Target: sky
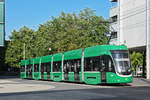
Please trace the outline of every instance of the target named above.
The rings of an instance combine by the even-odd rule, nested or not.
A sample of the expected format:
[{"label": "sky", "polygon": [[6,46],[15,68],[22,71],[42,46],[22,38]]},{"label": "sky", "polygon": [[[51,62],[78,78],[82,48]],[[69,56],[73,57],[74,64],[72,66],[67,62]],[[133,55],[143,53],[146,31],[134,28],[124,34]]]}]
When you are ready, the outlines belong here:
[{"label": "sky", "polygon": [[11,36],[11,32],[15,29],[15,30],[19,30],[21,27],[26,26],[32,29],[36,30],[39,24],[42,24],[51,19],[51,16],[58,17],[61,13],[63,11],[66,13],[71,13],[73,12],[78,13],[85,8],[90,8],[93,10],[95,10],[96,15],[101,16],[102,16],[105,18],[109,18],[109,10],[111,6],[110,2],[109,1],[111,0],[6,0],[6,11],[5,15],[6,15],[5,19],[6,25],[6,39],[7,41],[10,34]]}]

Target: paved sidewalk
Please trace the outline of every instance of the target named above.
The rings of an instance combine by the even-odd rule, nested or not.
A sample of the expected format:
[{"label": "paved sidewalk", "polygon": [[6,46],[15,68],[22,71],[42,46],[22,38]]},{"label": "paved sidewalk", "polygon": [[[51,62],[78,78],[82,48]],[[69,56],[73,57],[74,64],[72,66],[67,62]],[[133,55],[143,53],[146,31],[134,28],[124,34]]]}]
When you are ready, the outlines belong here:
[{"label": "paved sidewalk", "polygon": [[133,83],[129,83],[129,85],[133,86],[137,86],[135,87],[140,86],[150,86],[150,80],[143,78],[133,78]]},{"label": "paved sidewalk", "polygon": [[60,82],[44,81],[28,80],[24,80],[17,78],[10,78],[2,77],[4,78],[0,78],[0,93],[9,93],[26,92],[41,91],[54,90],[58,90],[56,89],[61,90],[59,89],[66,90],[73,90],[81,88],[83,89],[98,88],[98,89],[103,88],[109,89],[110,88],[119,88],[132,87],[130,88],[135,87],[150,87],[150,80],[149,80],[142,78],[133,78],[133,83],[128,83],[128,85],[94,85],[80,84],[74,83]]},{"label": "paved sidewalk", "polygon": [[[49,85],[43,84],[45,85],[39,84],[32,84],[24,83],[16,82],[12,80],[4,79],[0,79],[0,93],[9,93],[24,92],[39,91],[47,90],[55,88],[54,86],[50,85]],[[17,79],[20,80],[22,79]]]}]

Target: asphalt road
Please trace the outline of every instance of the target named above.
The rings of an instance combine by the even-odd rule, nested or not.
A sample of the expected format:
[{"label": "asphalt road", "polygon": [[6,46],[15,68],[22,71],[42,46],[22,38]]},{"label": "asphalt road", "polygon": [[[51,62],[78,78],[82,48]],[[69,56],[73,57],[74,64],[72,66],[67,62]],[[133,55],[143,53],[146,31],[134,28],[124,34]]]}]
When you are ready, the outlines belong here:
[{"label": "asphalt road", "polygon": [[0,79],[0,100],[150,100],[150,86],[136,86],[124,85],[126,86],[118,85],[89,85],[73,83],[59,82],[45,81],[27,80],[23,80],[16,78],[12,78],[8,79]]}]

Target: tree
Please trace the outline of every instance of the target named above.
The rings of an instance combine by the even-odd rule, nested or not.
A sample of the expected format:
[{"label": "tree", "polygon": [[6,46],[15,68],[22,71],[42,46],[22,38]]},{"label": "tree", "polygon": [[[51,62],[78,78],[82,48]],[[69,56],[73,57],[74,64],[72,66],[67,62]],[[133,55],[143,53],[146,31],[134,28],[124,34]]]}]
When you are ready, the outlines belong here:
[{"label": "tree", "polygon": [[19,67],[20,65],[20,61],[23,59],[24,55],[23,53],[24,49],[24,42],[26,45],[26,58],[30,58],[33,57],[34,53],[35,52],[32,52],[33,35],[34,31],[26,27],[21,28],[19,31],[14,30],[9,38],[10,38],[10,43],[9,41],[8,47],[6,51],[5,58],[5,63],[6,63],[11,66],[14,67]]},{"label": "tree", "polygon": [[[8,48],[6,52],[6,57],[5,59],[7,64],[8,64],[15,67],[19,67],[20,63],[20,60],[23,59],[24,44],[25,44],[26,58],[38,57],[56,53],[61,52],[69,51],[70,50],[88,47],[107,43],[108,38],[105,33],[108,33],[108,29],[105,28],[101,23],[101,22],[106,20],[102,17],[96,15],[92,9],[87,8],[83,10],[78,14],[72,13],[73,14],[62,12],[60,16],[58,17],[52,17],[52,19],[43,24],[40,24],[37,31],[33,31],[33,30],[26,27],[21,28],[19,31],[14,30],[11,35],[10,38],[10,43],[8,44]],[[53,50],[49,51],[49,49],[50,48]]]},{"label": "tree", "polygon": [[58,52],[62,52],[75,49],[83,48],[100,44],[106,44],[108,39],[106,35],[107,32],[108,34],[108,29],[107,29],[100,23],[103,21],[105,21],[104,18],[95,15],[93,11],[88,8],[87,8],[82,11],[80,11],[79,15],[74,14],[76,13],[71,14],[67,14],[63,12],[62,13],[58,18],[53,17],[52,23],[54,27],[57,31],[54,32],[56,37],[54,38],[56,39],[53,44],[55,44],[54,46],[57,51],[58,49]]},{"label": "tree", "polygon": [[131,53],[130,57],[132,64],[132,68],[134,71],[138,71],[137,70],[139,67],[140,66],[144,65],[143,64],[143,53],[137,52],[135,52],[135,51]]}]

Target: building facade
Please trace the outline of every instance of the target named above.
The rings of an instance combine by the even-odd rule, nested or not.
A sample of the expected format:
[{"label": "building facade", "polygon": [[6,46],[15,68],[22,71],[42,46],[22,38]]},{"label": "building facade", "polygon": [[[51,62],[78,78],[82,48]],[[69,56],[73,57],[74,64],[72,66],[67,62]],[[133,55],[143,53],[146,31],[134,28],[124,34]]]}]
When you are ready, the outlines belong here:
[{"label": "building facade", "polygon": [[120,45],[124,44],[128,46],[129,50],[136,50],[141,51],[145,50],[146,52],[146,75],[147,79],[150,79],[150,0],[110,0],[111,3],[116,3],[116,6],[111,8],[110,11],[110,17],[112,20],[111,28],[112,26],[114,30],[114,31],[111,32],[112,36],[112,39],[110,40],[110,44],[115,44]]},{"label": "building facade", "polygon": [[3,46],[4,46],[5,34],[5,0],[0,0],[0,47]]}]

